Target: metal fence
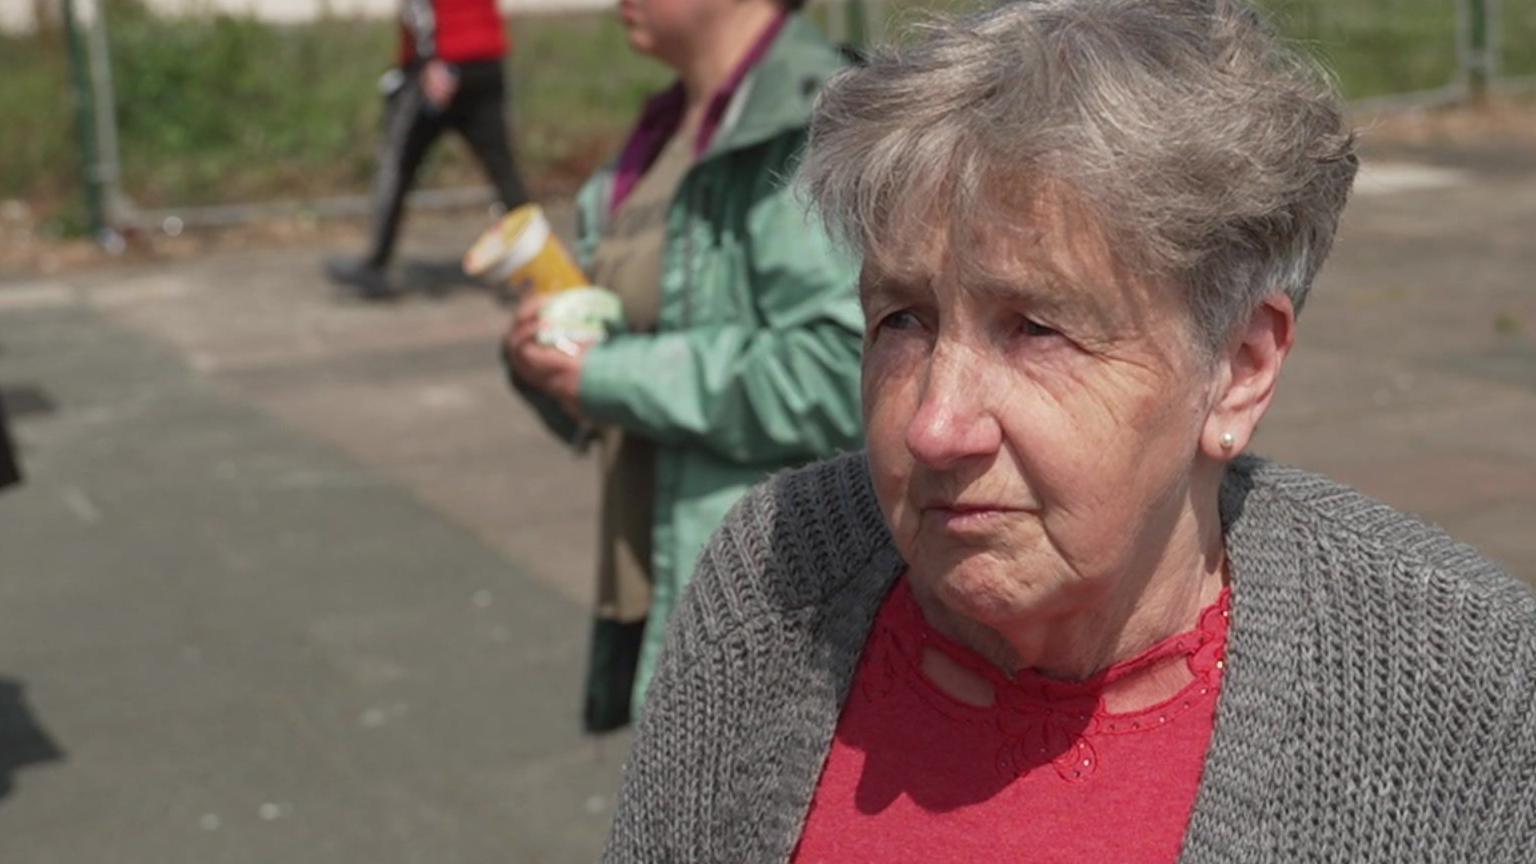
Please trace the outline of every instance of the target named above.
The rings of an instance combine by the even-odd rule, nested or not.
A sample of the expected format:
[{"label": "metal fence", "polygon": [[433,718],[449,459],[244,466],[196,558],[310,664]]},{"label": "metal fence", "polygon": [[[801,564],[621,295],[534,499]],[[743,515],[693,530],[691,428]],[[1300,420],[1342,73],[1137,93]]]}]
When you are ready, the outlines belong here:
[{"label": "metal fence", "polygon": [[[1406,106],[1480,100],[1493,90],[1536,85],[1536,3],[1531,0],[1256,0],[1272,14],[1283,33],[1321,56],[1337,72],[1358,109],[1370,111]],[[108,248],[121,247],[124,228],[176,234],[193,225],[226,225],[305,212],[316,217],[361,215],[370,207],[366,194],[291,200],[199,202],[153,208],[138,207],[126,191],[134,189],[133,177],[125,177],[118,132],[119,108],[114,87],[109,35],[112,23],[103,12],[102,0],[62,0],[76,99],[75,122],[83,158],[84,192],[92,229]],[[891,38],[904,20],[935,8],[961,8],[979,6],[979,0],[814,0],[811,11],[834,38],[854,44]],[[465,206],[490,200],[483,188],[420,190],[413,201],[415,207]],[[593,0],[539,0],[545,7],[565,2],[590,11]]]}]

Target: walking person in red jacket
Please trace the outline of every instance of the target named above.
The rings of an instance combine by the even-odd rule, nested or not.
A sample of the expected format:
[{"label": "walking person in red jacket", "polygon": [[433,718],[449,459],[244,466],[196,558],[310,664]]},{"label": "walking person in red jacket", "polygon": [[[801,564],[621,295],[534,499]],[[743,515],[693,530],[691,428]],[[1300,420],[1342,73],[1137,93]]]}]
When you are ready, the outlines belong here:
[{"label": "walking person in red jacket", "polygon": [[454,129],[464,137],[495,187],[501,202],[510,210],[529,199],[513,157],[504,115],[505,89],[502,58],[509,47],[495,0],[401,0],[401,47],[399,68],[385,76],[388,107],[386,137],[381,150],[375,193],[375,207],[368,251],[360,258],[328,260],[326,270],[331,279],[368,299],[383,299],[393,294],[386,273],[404,211],[404,200],[430,147],[445,130]]}]

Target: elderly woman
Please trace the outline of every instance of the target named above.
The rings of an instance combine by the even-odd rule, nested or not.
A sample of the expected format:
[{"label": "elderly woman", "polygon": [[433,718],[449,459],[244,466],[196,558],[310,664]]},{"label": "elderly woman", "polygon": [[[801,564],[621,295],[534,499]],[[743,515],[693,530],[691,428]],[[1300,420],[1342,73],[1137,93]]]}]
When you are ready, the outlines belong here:
[{"label": "elderly woman", "polygon": [[607,861],[1529,861],[1536,846],[1536,600],[1524,586],[1435,530],[1322,478],[1242,455],[1269,405],[1295,335],[1295,318],[1331,243],[1357,164],[1336,96],[1307,63],[1281,49],[1250,10],[1231,0],[1041,0],[930,28],[920,40],[833,79],[818,106],[802,180],[822,212],[864,255],[860,292],[867,322],[862,378],[868,452],[779,476],[743,501],[711,544],[676,618],[627,772]]}]

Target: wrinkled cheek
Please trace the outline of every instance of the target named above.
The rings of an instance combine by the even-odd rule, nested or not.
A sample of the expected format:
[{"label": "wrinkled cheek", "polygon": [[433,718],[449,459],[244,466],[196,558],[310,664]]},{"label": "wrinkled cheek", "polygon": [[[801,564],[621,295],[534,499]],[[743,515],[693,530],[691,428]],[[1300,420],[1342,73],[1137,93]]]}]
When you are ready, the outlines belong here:
[{"label": "wrinkled cheek", "polygon": [[1033,388],[1006,413],[1006,433],[1038,503],[1055,516],[1082,516],[1102,508],[1107,497],[1123,501],[1127,496],[1125,481],[1139,461],[1149,456],[1140,445],[1146,431],[1147,418],[1137,413],[1134,406],[1108,400],[1088,381],[1070,389],[1059,386]]},{"label": "wrinkled cheek", "polygon": [[890,388],[893,364],[888,352],[883,350],[877,345],[866,343],[861,357],[861,397],[866,424],[870,421],[881,405],[882,399]]},{"label": "wrinkled cheek", "polygon": [[888,525],[899,543],[915,529],[915,515],[906,499],[912,473],[912,457],[905,447],[906,430],[917,407],[919,396],[919,384],[911,363],[896,353],[875,348],[865,352],[862,383],[862,396],[868,452],[875,490]]},{"label": "wrinkled cheek", "polygon": [[1034,389],[1017,388],[1010,394],[1007,409],[1002,414],[1004,440],[1011,453],[1022,487],[1027,488],[1031,503],[1037,508],[1048,510],[1071,498],[1083,480],[1080,472],[1086,460],[1090,463],[1097,448],[1091,442],[1091,431],[1079,424],[1074,417],[1060,410],[1059,404]]},{"label": "wrinkled cheek", "polygon": [[906,352],[883,349],[877,345],[866,350],[863,361],[862,378],[862,403],[867,435],[873,455],[879,449],[879,458],[886,458],[884,451],[902,449],[907,425],[916,410],[919,394],[916,366]]},{"label": "wrinkled cheek", "polygon": [[1177,445],[1181,437],[1160,426],[1160,418],[1143,414],[1108,419],[1090,410],[1075,414],[1076,423],[1051,425],[1038,433],[1036,441],[1046,446],[1035,450],[1036,459],[1030,466],[1033,488],[1044,503],[1042,529],[1077,581],[1089,583],[1131,567],[1142,526],[1166,513],[1186,461]]}]

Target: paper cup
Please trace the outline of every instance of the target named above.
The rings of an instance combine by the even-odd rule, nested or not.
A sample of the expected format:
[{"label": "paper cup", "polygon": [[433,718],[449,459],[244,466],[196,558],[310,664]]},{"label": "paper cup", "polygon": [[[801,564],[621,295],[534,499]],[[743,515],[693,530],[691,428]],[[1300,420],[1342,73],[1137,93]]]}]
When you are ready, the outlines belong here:
[{"label": "paper cup", "polygon": [[481,235],[464,257],[463,268],[466,273],[496,286],[509,286],[515,289],[527,288],[538,294],[553,294],[585,286],[589,282],[560,240],[554,235],[541,207],[536,204],[527,204],[511,210],[494,226]]}]

